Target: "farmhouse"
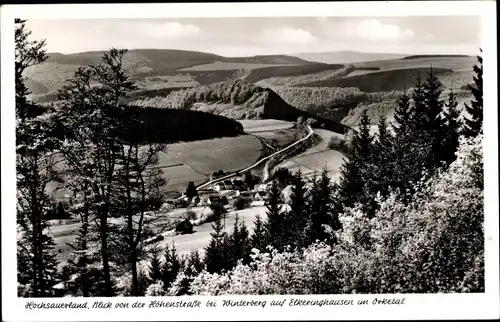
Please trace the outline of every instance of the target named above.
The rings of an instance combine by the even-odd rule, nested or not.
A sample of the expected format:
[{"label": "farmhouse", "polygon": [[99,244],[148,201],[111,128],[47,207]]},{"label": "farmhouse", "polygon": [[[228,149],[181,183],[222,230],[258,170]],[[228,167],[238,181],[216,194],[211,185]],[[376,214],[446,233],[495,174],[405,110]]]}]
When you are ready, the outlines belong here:
[{"label": "farmhouse", "polygon": [[209,205],[216,204],[220,204],[221,202],[220,197],[215,195],[210,195],[212,196],[208,196],[207,204]]},{"label": "farmhouse", "polygon": [[219,182],[219,183],[214,184],[213,189],[218,192],[224,190],[225,190],[225,186],[223,182]]}]

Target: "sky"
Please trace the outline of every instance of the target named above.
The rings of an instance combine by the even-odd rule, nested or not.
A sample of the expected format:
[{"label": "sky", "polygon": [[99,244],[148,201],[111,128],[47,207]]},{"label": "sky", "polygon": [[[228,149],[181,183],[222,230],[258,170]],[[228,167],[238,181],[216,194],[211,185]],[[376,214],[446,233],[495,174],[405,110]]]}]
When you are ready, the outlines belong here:
[{"label": "sky", "polygon": [[309,52],[354,51],[381,53],[416,54],[476,54],[480,46],[481,26],[480,18],[476,16],[414,16],[410,17],[358,17],[323,17],[231,18],[135,19],[29,20],[26,25],[32,32],[33,39],[47,39],[47,52],[73,53],[100,50],[107,50],[112,47],[132,49],[145,48],[190,50],[208,52],[230,57],[275,54],[285,54]]}]

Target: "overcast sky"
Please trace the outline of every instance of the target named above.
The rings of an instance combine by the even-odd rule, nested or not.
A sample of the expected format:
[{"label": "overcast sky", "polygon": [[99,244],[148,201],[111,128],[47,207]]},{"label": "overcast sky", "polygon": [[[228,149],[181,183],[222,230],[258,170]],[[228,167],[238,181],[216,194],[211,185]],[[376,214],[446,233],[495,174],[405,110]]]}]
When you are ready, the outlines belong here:
[{"label": "overcast sky", "polygon": [[263,54],[275,54],[348,50],[368,52],[400,53],[407,54],[476,54],[480,43],[481,26],[479,17],[469,16],[427,16],[429,17],[351,18],[342,17],[292,18],[224,18],[156,19],[97,19],[75,20],[29,20],[27,26],[32,32],[33,39],[46,38],[48,52],[72,53],[96,50],[106,50],[112,47],[134,49],[143,48],[181,49],[208,52],[228,56],[247,56]]}]

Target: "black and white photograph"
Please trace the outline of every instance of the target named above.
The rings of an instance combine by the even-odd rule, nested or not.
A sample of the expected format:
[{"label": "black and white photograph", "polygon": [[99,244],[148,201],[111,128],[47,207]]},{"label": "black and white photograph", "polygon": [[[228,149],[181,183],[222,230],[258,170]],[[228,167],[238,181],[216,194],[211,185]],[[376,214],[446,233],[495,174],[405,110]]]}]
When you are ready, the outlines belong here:
[{"label": "black and white photograph", "polygon": [[[396,15],[379,12],[367,15],[242,16],[168,16],[168,3],[163,17],[54,17],[33,17],[17,10],[6,41],[2,29],[2,44],[11,41],[13,65],[5,70],[2,54],[2,85],[10,80],[12,92],[2,89],[2,125],[10,123],[12,137],[2,136],[2,172],[12,172],[10,211],[2,210],[2,238],[9,229],[10,263],[18,275],[9,277],[20,299],[77,298],[226,297],[225,306],[248,306],[237,296],[252,296],[254,303],[262,296],[294,296],[298,307],[302,295],[317,295],[307,305],[316,305],[328,295],[358,295],[385,294],[383,304],[403,305],[405,294],[486,294],[486,272],[485,244],[498,239],[498,228],[486,235],[485,217],[498,217],[498,204],[485,208],[487,182],[498,184],[498,173],[485,170],[486,136],[496,152],[496,83],[483,82],[483,71],[489,68],[496,78],[496,63],[485,58],[496,57],[486,39],[482,15],[453,14],[454,2],[444,2],[451,14]],[[483,104],[483,93],[494,92],[494,105]],[[4,169],[4,157],[15,161],[15,168]],[[12,105],[3,104],[5,95],[12,95]],[[3,144],[13,144],[8,156]],[[3,226],[8,215],[13,225]],[[6,108],[13,118],[4,119]]]}]

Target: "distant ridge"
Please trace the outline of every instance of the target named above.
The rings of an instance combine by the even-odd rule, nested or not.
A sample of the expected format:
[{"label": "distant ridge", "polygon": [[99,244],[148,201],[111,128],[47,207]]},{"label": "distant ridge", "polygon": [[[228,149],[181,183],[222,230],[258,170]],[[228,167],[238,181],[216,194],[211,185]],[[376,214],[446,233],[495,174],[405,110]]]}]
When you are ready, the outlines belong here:
[{"label": "distant ridge", "polygon": [[[286,55],[260,55],[244,57],[226,57],[219,55],[205,52],[171,49],[132,49],[127,52],[128,60],[138,63],[176,63],[183,62],[187,65],[192,65],[208,63],[216,61],[246,63],[273,64],[281,65],[279,64],[310,64],[311,62],[297,57]],[[101,59],[102,55],[108,51],[89,51],[85,52],[68,54],[56,53],[48,53],[49,58],[46,62],[53,62],[63,64],[70,64],[85,65],[91,63],[98,63]]]},{"label": "distant ridge", "polygon": [[431,58],[450,57],[472,57],[468,55],[452,54],[431,54],[429,55],[415,55],[407,56],[401,59],[403,59],[406,60],[424,58]]},{"label": "distant ridge", "polygon": [[309,61],[313,61],[330,64],[345,64],[379,60],[399,59],[410,55],[406,54],[384,53],[371,53],[351,51],[333,51],[329,52],[318,52],[302,53],[292,54],[292,55]]}]

